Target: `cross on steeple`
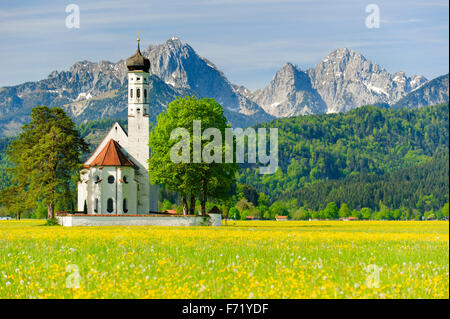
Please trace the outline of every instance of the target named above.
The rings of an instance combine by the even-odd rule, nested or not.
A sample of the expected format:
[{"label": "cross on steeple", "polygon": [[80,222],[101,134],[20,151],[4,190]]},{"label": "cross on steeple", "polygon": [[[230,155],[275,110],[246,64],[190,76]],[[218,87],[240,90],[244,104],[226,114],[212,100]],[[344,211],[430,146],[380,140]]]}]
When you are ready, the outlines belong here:
[{"label": "cross on steeple", "polygon": [[140,30],[137,31],[138,38],[137,36],[138,50],[140,50],[140,39],[139,34],[140,36]]}]

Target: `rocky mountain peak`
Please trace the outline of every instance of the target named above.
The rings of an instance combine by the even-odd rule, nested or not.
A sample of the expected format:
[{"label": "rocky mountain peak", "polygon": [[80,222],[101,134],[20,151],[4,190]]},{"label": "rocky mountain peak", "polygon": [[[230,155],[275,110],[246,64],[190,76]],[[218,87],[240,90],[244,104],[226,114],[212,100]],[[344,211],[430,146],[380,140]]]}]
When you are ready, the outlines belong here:
[{"label": "rocky mountain peak", "polygon": [[373,63],[358,52],[345,48],[341,48],[331,52],[328,56],[307,71],[311,79],[313,87],[317,90],[327,105],[329,112],[339,112],[348,110],[362,105],[382,103],[387,104],[395,103],[397,101],[415,87],[422,84],[427,80],[424,77],[414,80],[409,77],[403,72],[398,72],[392,75],[378,65]]},{"label": "rocky mountain peak", "polygon": [[291,63],[287,62],[278,70],[270,83],[265,88],[254,93],[254,101],[260,105],[268,113],[276,117],[292,116],[315,113],[322,113],[326,111],[326,105],[320,97],[316,90],[312,88],[311,82],[307,74]]}]

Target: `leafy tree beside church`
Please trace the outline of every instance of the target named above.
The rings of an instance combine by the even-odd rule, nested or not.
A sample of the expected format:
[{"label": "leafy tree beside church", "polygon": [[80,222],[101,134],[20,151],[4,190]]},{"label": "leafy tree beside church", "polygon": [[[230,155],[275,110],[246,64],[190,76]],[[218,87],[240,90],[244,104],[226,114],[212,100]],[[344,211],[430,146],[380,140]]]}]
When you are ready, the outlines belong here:
[{"label": "leafy tree beside church", "polygon": [[62,108],[50,108],[46,106],[36,106],[31,113],[31,122],[23,126],[20,135],[9,146],[6,152],[12,165],[9,169],[11,176],[11,185],[3,190],[0,195],[2,204],[17,212],[25,208],[36,207],[36,203],[44,203],[48,210],[48,219],[54,218],[54,210],[57,201],[70,193],[70,186],[80,167],[81,153],[88,150],[88,146],[80,136],[71,118],[67,116]]},{"label": "leafy tree beside church", "polygon": [[[150,181],[154,184],[163,184],[169,189],[177,192],[181,195],[184,215],[188,212],[188,198],[190,203],[189,213],[194,214],[195,198],[200,198],[202,215],[206,215],[206,202],[208,198],[213,198],[219,201],[226,201],[230,194],[231,187],[235,181],[235,175],[239,165],[235,163],[225,163],[225,130],[228,126],[227,121],[223,114],[223,108],[213,99],[197,99],[193,97],[178,98],[167,106],[167,112],[159,115],[156,126],[150,135],[149,143],[151,154],[149,161]],[[222,146],[218,149],[214,148],[209,149],[209,155],[223,159],[219,162],[214,161],[210,163],[204,161],[203,155],[200,162],[194,162],[194,149],[193,145],[194,135],[194,121],[201,120],[201,131],[210,128],[216,128],[221,132],[220,142]],[[173,162],[171,158],[171,150],[177,144],[183,142],[183,138],[179,139],[171,139],[171,134],[177,129],[182,129],[190,134],[184,146],[180,149],[183,156],[188,156],[188,162],[182,161],[178,163]],[[204,154],[212,140],[219,138],[210,136],[211,140],[200,137],[201,152]]]}]

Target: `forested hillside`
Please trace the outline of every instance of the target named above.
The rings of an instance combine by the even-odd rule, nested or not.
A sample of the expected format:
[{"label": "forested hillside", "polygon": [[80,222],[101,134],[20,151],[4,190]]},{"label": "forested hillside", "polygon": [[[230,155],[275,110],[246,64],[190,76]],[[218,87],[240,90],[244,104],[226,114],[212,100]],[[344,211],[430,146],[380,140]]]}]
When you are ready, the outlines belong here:
[{"label": "forested hillside", "polygon": [[[265,192],[273,202],[282,194],[288,194],[322,181],[339,180],[355,174],[363,174],[382,175],[429,161],[434,155],[448,150],[449,137],[448,130],[448,103],[414,110],[402,109],[397,111],[369,106],[362,107],[346,113],[303,116],[278,120],[260,125],[259,127],[279,127],[279,169],[275,174],[269,175],[258,174],[256,165],[247,165],[240,171],[238,179],[240,183],[254,186],[258,192]],[[325,198],[318,196],[318,201]]]},{"label": "forested hillside", "polygon": [[352,209],[370,208],[379,211],[381,203],[393,209],[406,208],[414,208],[422,212],[432,210],[438,210],[449,201],[449,154],[447,150],[436,155],[423,163],[381,175],[361,173],[351,175],[341,180],[323,181],[293,191],[289,191],[281,195],[280,199],[287,202],[293,198],[297,199],[297,206],[317,210],[324,209],[327,203],[334,202],[340,206],[345,203]]}]

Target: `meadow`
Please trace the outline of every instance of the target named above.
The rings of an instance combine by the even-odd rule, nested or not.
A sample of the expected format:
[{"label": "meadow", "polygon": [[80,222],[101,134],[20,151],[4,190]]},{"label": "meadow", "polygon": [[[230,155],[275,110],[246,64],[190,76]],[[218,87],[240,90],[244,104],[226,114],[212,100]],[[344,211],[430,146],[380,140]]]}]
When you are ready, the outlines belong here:
[{"label": "meadow", "polygon": [[332,221],[228,221],[226,227],[74,227],[46,227],[43,220],[25,220],[21,221],[0,221],[0,298],[449,298],[449,223],[442,221],[419,222],[409,221],[360,221],[354,222]]}]

